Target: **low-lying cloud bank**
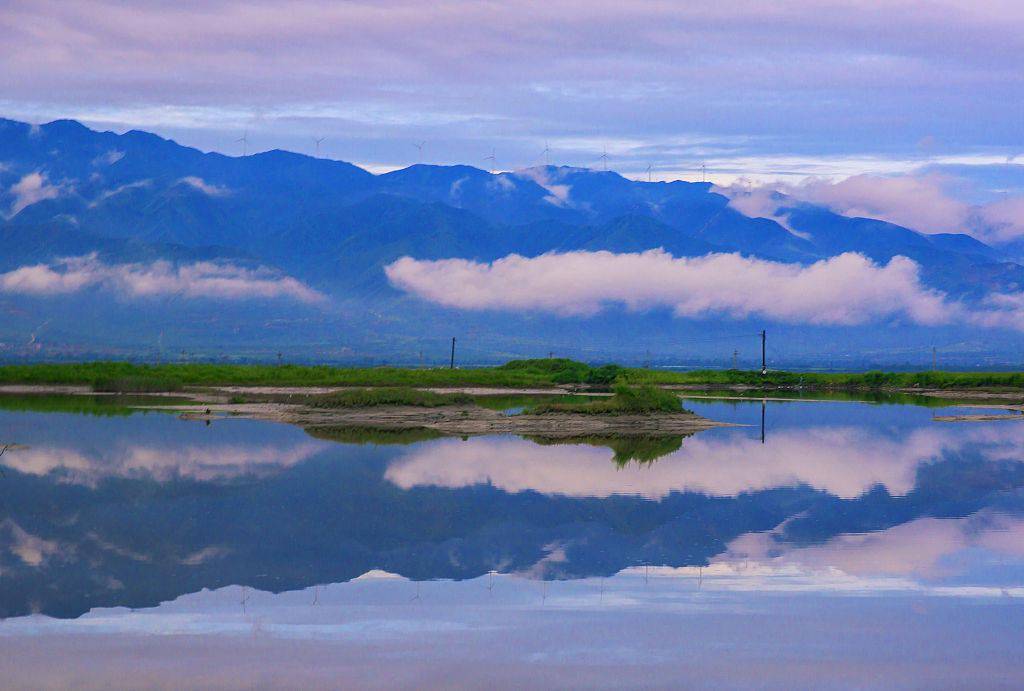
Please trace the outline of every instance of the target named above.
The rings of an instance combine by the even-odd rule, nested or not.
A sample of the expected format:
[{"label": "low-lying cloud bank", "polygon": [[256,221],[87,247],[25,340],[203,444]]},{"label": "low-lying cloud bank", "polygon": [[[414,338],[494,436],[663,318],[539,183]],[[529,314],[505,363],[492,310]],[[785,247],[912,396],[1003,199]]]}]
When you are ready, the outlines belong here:
[{"label": "low-lying cloud bank", "polygon": [[632,311],[669,307],[679,317],[697,318],[716,314],[738,319],[755,315],[788,324],[853,325],[894,318],[929,327],[957,322],[986,327],[1024,329],[1024,293],[993,294],[971,309],[921,282],[917,263],[899,255],[886,264],[877,264],[860,254],[846,253],[808,265],[775,262],[729,254],[714,253],[694,258],[677,258],[661,249],[636,253],[588,252],[551,253],[529,258],[513,254],[489,263],[456,258],[430,261],[404,257],[384,268],[389,281],[397,288],[443,306],[472,310],[544,311],[564,316],[591,316],[611,305],[622,305]]},{"label": "low-lying cloud bank", "polygon": [[532,258],[511,255],[487,264],[458,258],[424,262],[405,256],[384,269],[392,285],[435,303],[465,309],[541,310],[563,315],[593,315],[609,304],[622,304],[632,311],[669,306],[679,317],[697,317],[717,313],[741,319],[755,314],[786,322],[841,325],[858,324],[880,318],[901,317],[920,324],[941,324],[947,322],[954,307],[943,294],[925,287],[919,280],[917,263],[903,257],[895,257],[887,265],[877,265],[860,254],[847,253],[806,266],[749,258],[736,254],[711,254],[694,258],[677,258],[660,249],[638,253],[586,252],[551,253]]},{"label": "low-lying cloud bank", "polygon": [[95,287],[106,289],[125,297],[138,298],[172,295],[220,300],[287,298],[306,303],[318,303],[327,299],[324,295],[299,281],[264,267],[254,269],[213,262],[201,262],[179,265],[166,261],[144,263],[106,264],[93,254],[61,259],[53,263],[23,266],[0,275],[0,292],[40,296],[66,295]]}]

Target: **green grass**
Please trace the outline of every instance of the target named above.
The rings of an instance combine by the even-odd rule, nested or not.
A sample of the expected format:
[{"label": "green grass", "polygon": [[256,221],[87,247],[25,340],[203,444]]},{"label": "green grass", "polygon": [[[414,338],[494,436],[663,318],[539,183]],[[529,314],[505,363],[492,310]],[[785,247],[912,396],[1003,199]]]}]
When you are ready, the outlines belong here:
[{"label": "green grass", "polygon": [[931,372],[802,373],[773,371],[762,377],[758,371],[730,370],[707,370],[681,371],[623,368],[613,364],[596,367],[566,359],[515,360],[500,366],[468,369],[342,368],[325,366],[271,365],[240,365],[205,363],[147,365],[122,362],[101,362],[18,365],[0,366],[0,383],[23,384],[77,384],[124,392],[149,392],[191,386],[237,385],[244,386],[375,386],[398,387],[477,386],[505,388],[528,388],[578,384],[602,388],[618,383],[634,385],[693,385],[715,387],[745,386],[759,388],[802,387],[823,390],[873,390],[889,388],[953,389],[1024,388],[1024,372]]},{"label": "green grass", "polygon": [[804,373],[780,371],[772,371],[763,376],[757,371],[735,370],[704,370],[682,371],[627,369],[621,375],[622,381],[632,384],[688,384],[706,386],[795,387],[799,386],[829,389],[933,388],[938,389],[1001,388],[1024,388],[1024,372],[953,372],[937,371],[915,372],[890,372],[872,371],[861,373]]},{"label": "green grass", "polygon": [[419,369],[390,367],[370,368],[343,368],[326,366],[272,365],[243,365],[200,363],[152,365],[105,361],[81,363],[56,363],[0,366],[0,383],[94,385],[122,380],[163,380],[177,382],[182,386],[242,385],[249,386],[482,386],[507,388],[522,387],[547,387],[563,384],[609,385],[622,369],[615,366],[593,368],[585,364],[563,359],[516,360],[499,367],[463,369]]},{"label": "green grass", "polygon": [[448,394],[439,394],[422,390],[406,388],[377,388],[373,389],[355,389],[310,399],[310,406],[321,408],[338,408],[388,406],[406,406],[431,407],[472,404],[474,400],[472,396],[460,393]]},{"label": "green grass", "polygon": [[675,393],[649,385],[633,387],[620,384],[615,387],[613,396],[598,398],[582,403],[541,403],[527,410],[532,414],[569,413],[611,415],[624,414],[643,414],[659,412],[667,412],[671,413],[684,411],[680,399]]}]

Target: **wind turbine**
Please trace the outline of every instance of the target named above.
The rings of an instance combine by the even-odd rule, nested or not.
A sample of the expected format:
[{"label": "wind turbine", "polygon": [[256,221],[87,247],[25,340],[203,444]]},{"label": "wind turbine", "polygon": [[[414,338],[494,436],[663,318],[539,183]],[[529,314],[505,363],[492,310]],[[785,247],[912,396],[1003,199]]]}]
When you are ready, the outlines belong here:
[{"label": "wind turbine", "polygon": [[39,325],[36,329],[31,332],[30,337],[27,343],[27,347],[35,346],[35,349],[38,351],[41,347],[37,340],[37,336],[42,329],[53,320],[47,319]]},{"label": "wind turbine", "polygon": [[701,167],[701,183],[706,182],[706,164],[702,162]]},{"label": "wind turbine", "polygon": [[325,141],[327,137],[314,137],[313,139],[315,143],[316,157],[319,158],[320,154],[320,147],[321,143]]},{"label": "wind turbine", "polygon": [[417,143],[413,143],[413,146],[418,149],[418,156],[417,163],[423,163],[423,150],[426,143],[425,141],[421,141]]},{"label": "wind turbine", "polygon": [[491,153],[489,156],[485,156],[483,160],[489,160],[491,164],[491,174],[495,173],[496,169],[496,160],[495,151],[493,148]]},{"label": "wind turbine", "polygon": [[648,178],[648,182],[652,182],[652,164],[648,164],[646,170]]},{"label": "wind turbine", "polygon": [[607,171],[607,165],[608,157],[606,147],[603,147],[603,152],[601,156],[600,155],[600,160],[602,160],[603,166],[603,170]]},{"label": "wind turbine", "polygon": [[545,160],[545,165],[550,165],[550,154],[551,150],[549,144],[547,140],[545,140],[545,147],[542,153],[543,153]]},{"label": "wind turbine", "polygon": [[235,143],[243,143],[243,157],[247,156],[247,146],[248,142],[247,135],[247,129],[241,138],[235,140]]}]

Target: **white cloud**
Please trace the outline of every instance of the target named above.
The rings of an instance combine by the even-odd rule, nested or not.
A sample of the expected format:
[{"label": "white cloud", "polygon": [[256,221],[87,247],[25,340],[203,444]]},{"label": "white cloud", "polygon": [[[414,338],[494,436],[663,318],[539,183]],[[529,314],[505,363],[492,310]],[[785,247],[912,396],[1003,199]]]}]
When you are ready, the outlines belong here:
[{"label": "white cloud", "polygon": [[202,178],[194,176],[187,176],[178,180],[178,183],[187,185],[211,197],[225,196],[231,192],[228,188],[206,182]]},{"label": "white cloud", "polygon": [[730,205],[745,214],[775,219],[785,225],[785,214],[779,214],[779,207],[795,201],[822,205],[843,216],[875,218],[926,233],[962,233],[972,235],[983,241],[998,243],[1014,240],[1024,235],[1024,197],[1010,197],[986,204],[971,204],[959,198],[954,187],[965,185],[964,181],[939,173],[932,172],[889,176],[860,174],[836,181],[820,178],[809,178],[797,183],[770,183],[755,187],[740,181],[728,187],[715,187],[716,191],[730,198]]},{"label": "white cloud", "polygon": [[561,169],[554,169],[545,166],[516,170],[515,175],[535,182],[549,193],[544,199],[555,206],[571,206],[570,198],[571,186],[560,182],[561,174]]},{"label": "white cloud", "polygon": [[780,206],[785,205],[785,198],[773,188],[766,186],[753,186],[749,180],[741,179],[728,187],[714,186],[711,190],[729,197],[729,206],[750,217],[761,218],[767,218],[775,221],[795,235],[808,240],[812,239],[810,235],[796,230],[790,225],[787,213],[780,213]]},{"label": "white cloud", "polygon": [[822,544],[800,547],[776,539],[778,531],[746,534],[730,543],[726,552],[713,560],[717,564],[741,564],[779,569],[788,566],[811,571],[836,571],[861,576],[904,576],[931,578],[954,574],[957,563],[948,559],[952,555],[975,547],[1017,560],[1024,556],[1024,519],[989,511],[984,511],[962,519],[921,518],[877,532],[839,535]]},{"label": "white cloud", "polygon": [[878,265],[859,254],[847,253],[806,266],[747,258],[737,254],[711,254],[695,258],[677,258],[660,249],[640,253],[584,252],[554,253],[528,258],[513,254],[488,264],[458,258],[424,262],[406,256],[384,268],[392,285],[433,302],[462,309],[542,310],[562,315],[593,315],[609,303],[625,305],[630,311],[670,306],[679,317],[698,317],[715,313],[740,319],[755,314],[785,322],[828,324],[858,324],[882,318],[904,318],[915,323],[929,325],[946,323],[960,311],[958,306],[920,282],[916,263],[904,257],[894,257],[887,265]]},{"label": "white cloud", "polygon": [[0,535],[5,535],[8,547],[12,553],[28,566],[38,567],[46,560],[60,552],[60,545],[54,541],[50,541],[28,533],[12,520],[6,519],[0,522]]},{"label": "white cloud", "polygon": [[1020,239],[1024,234],[1024,197],[1016,196],[1003,199],[974,209],[977,221],[977,225],[981,226],[980,234],[982,239],[995,243],[1000,243]]},{"label": "white cloud", "polygon": [[955,454],[966,448],[978,450],[987,458],[1021,458],[1024,454],[1024,426],[1007,424],[1000,428],[927,427],[914,430],[901,439],[888,438],[868,430],[849,427],[820,427],[775,433],[767,446],[745,433],[704,434],[685,439],[680,450],[663,456],[649,468],[632,464],[620,469],[612,461],[613,452],[607,448],[569,444],[545,447],[523,439],[498,439],[442,440],[421,446],[388,465],[385,478],[403,489],[419,486],[463,487],[488,483],[508,492],[534,491],[553,495],[606,497],[616,494],[636,494],[657,500],[673,492],[697,492],[717,496],[735,496],[741,493],[805,485],[845,498],[855,498],[879,484],[893,495],[904,495],[914,489],[918,467],[946,454]]},{"label": "white cloud", "polygon": [[147,179],[124,184],[112,189],[103,191],[94,201],[89,204],[90,208],[94,208],[104,201],[123,192],[133,189],[151,187],[152,181]]},{"label": "white cloud", "polygon": [[160,479],[182,476],[205,480],[275,472],[307,460],[325,446],[321,443],[303,440],[297,443],[232,443],[184,444],[172,447],[130,442],[115,442],[98,455],[94,449],[77,448],[61,445],[35,445],[4,454],[5,466],[26,474],[44,475],[57,470],[65,472],[68,480],[88,484],[113,475],[128,477],[142,474]]},{"label": "white cloud", "polygon": [[264,267],[251,269],[228,264],[209,262],[175,265],[166,261],[126,264],[107,264],[99,260],[95,254],[62,259],[54,263],[24,266],[0,275],[0,292],[45,296],[69,294],[94,286],[105,288],[126,297],[147,297],[167,295],[224,300],[287,298],[309,303],[323,302],[325,296],[297,280]]},{"label": "white cloud", "polygon": [[50,184],[45,174],[40,172],[34,172],[25,175],[16,183],[9,188],[9,194],[13,195],[14,199],[11,206],[9,216],[13,217],[25,208],[40,201],[56,198],[60,194],[61,188]]},{"label": "white cloud", "polygon": [[118,150],[109,150],[92,160],[92,165],[96,166],[111,165],[124,158],[126,152]]}]

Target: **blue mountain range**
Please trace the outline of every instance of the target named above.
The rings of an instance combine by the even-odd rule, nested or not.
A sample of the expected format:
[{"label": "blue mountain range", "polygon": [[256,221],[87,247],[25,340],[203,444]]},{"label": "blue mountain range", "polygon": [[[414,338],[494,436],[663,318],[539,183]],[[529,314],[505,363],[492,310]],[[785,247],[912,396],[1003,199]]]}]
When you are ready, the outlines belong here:
[{"label": "blue mountain range", "polygon": [[[778,196],[787,223],[744,215],[709,183],[633,181],[611,171],[549,166],[496,174],[468,166],[417,165],[376,176],[352,164],[276,150],[240,157],[202,152],[146,132],[97,132],[69,119],[38,126],[0,119],[0,271],[94,253],[104,263],[208,261],[267,267],[298,279],[331,298],[331,309],[266,301],[230,304],[165,299],[154,311],[95,290],[58,298],[0,294],[0,305],[8,316],[0,331],[7,357],[34,354],[45,343],[51,356],[148,353],[154,350],[261,356],[284,347],[301,358],[368,358],[413,359],[455,333],[468,337],[470,352],[479,360],[544,353],[550,348],[585,358],[644,357],[652,349],[656,359],[717,357],[725,349],[686,344],[765,326],[761,323],[678,320],[663,312],[568,319],[539,315],[465,314],[430,306],[389,286],[382,268],[399,257],[493,260],[513,253],[529,256],[564,250],[640,251],[659,247],[678,257],[728,251],[770,260],[807,264],[845,252],[858,252],[880,263],[902,255],[919,263],[925,283],[960,300],[1019,290],[1024,283],[1024,266],[1002,259],[998,250],[966,235],[923,233],[875,219],[848,217]],[[956,356],[1012,359],[1018,351],[1012,334],[978,335],[959,328],[930,329],[898,324],[871,334],[851,328],[775,328],[788,339],[787,358],[912,361],[935,341]],[[153,333],[170,334],[157,346]]]}]

